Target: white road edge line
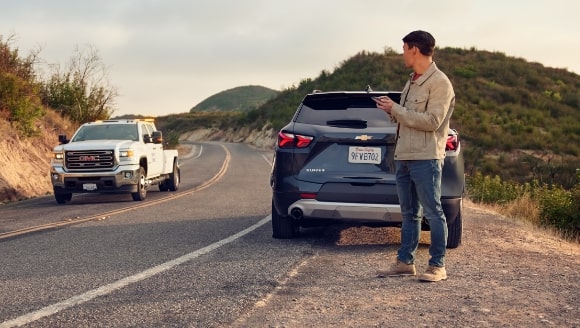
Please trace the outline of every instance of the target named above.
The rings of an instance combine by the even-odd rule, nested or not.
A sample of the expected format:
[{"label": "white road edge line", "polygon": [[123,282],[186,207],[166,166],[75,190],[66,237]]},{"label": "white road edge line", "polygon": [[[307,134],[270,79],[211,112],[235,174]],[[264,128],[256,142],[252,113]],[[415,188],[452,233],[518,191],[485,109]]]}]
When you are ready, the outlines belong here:
[{"label": "white road edge line", "polygon": [[197,159],[197,158],[201,157],[203,150],[203,145],[200,145],[200,149],[198,154],[194,157],[193,158],[193,159]]},{"label": "white road edge line", "polygon": [[255,230],[270,221],[271,216],[269,215],[257,223],[229,237],[187,254],[136,274],[111,283],[70,298],[61,302],[45,307],[41,309],[4,322],[0,324],[0,328],[16,327],[21,326],[54,314],[58,312],[89,301],[101,296],[107,295],[113,292],[129,285],[146,279],[169,270],[179,265],[194,259],[202,255],[206,254],[239,238]]},{"label": "white road edge line", "polygon": [[272,163],[269,158],[266,157],[266,155],[262,154],[262,158],[270,165],[272,165]]}]

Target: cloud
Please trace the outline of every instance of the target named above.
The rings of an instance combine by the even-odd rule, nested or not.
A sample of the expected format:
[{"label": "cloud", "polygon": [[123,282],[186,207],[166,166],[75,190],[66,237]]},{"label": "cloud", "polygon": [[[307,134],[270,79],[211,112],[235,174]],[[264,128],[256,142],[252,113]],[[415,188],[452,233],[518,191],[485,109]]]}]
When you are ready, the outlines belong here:
[{"label": "cloud", "polygon": [[[94,2],[64,0],[8,1],[0,12],[0,35],[17,34],[17,46],[24,50],[43,46],[41,56],[48,62],[66,62],[78,46],[90,44],[97,48],[103,60],[110,69],[111,83],[117,86],[120,93],[118,114],[139,113],[150,115],[183,112],[215,93],[241,85],[258,84],[277,89],[290,86],[305,78],[314,78],[323,70],[332,70],[343,61],[362,50],[382,52],[386,46],[400,51],[404,34],[416,29],[424,29],[433,33],[439,46],[474,47],[483,50],[497,51],[556,67],[566,67],[580,73],[576,54],[580,53],[580,44],[574,39],[580,25],[575,16],[580,10],[580,2],[559,0],[550,3],[534,0],[522,4],[496,0],[469,2],[458,0],[427,1],[343,0],[301,0],[283,1],[249,0],[240,1],[230,0],[197,1],[183,0],[105,0]],[[555,7],[566,9],[548,15]]]}]

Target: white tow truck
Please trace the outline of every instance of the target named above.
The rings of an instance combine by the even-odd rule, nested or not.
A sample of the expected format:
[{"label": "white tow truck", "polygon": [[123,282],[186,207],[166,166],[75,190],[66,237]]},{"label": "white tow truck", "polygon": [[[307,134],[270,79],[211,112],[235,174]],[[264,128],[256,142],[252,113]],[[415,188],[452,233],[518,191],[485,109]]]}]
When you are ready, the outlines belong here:
[{"label": "white tow truck", "polygon": [[85,123],[79,127],[70,140],[64,135],[59,135],[59,145],[54,148],[51,161],[50,175],[56,203],[63,204],[71,201],[73,193],[131,193],[133,200],[141,201],[146,198],[148,186],[157,185],[160,191],[178,191],[180,180],[180,170],[177,150],[164,149],[162,133],[156,129],[153,120],[123,119],[125,120],[108,120]]}]

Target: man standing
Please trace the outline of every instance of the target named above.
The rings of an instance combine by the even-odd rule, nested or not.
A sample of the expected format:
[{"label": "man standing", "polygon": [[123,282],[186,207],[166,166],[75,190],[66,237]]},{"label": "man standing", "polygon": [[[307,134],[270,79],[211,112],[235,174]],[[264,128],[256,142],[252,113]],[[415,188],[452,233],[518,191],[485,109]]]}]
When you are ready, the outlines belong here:
[{"label": "man standing", "polygon": [[414,31],[403,37],[403,56],[406,67],[414,69],[403,90],[399,105],[387,97],[376,98],[377,107],[385,111],[398,125],[397,142],[394,156],[395,160],[397,189],[402,215],[401,242],[396,261],[390,269],[377,271],[378,277],[417,275],[414,262],[421,232],[422,208],[429,223],[431,240],[429,266],[425,273],[419,276],[420,281],[434,282],[447,279],[445,264],[445,257],[447,237],[447,227],[446,220],[441,204],[441,178],[450,118],[454,109],[455,97],[453,87],[447,76],[438,69],[433,59],[435,40],[430,33],[423,31]]}]

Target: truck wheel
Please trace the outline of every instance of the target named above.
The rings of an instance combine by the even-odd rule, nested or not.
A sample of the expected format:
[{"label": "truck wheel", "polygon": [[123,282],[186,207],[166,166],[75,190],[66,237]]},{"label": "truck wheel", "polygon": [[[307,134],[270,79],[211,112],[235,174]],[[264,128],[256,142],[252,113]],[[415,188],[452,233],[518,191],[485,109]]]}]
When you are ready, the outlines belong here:
[{"label": "truck wheel", "polygon": [[170,191],[177,191],[179,187],[180,181],[180,170],[177,164],[177,161],[174,161],[173,168],[173,170],[166,182],[164,182]]},{"label": "truck wheel", "polygon": [[462,212],[460,207],[459,211],[455,220],[452,225],[448,225],[448,234],[447,243],[446,247],[451,249],[453,248],[457,248],[461,243],[463,227],[462,224]]},{"label": "truck wheel", "polygon": [[159,191],[164,192],[169,190],[168,184],[167,180],[164,180],[163,182],[158,185]]},{"label": "truck wheel", "polygon": [[273,238],[280,239],[289,239],[294,238],[298,235],[299,227],[297,223],[291,218],[287,216],[280,216],[277,211],[273,203],[272,202],[272,207],[271,216],[272,222]]},{"label": "truck wheel", "polygon": [[71,201],[72,197],[72,193],[61,194],[57,194],[55,193],[54,195],[55,199],[58,204],[64,204]]},{"label": "truck wheel", "polygon": [[146,187],[146,180],[145,171],[143,167],[142,166],[139,170],[139,181],[137,185],[137,192],[135,192],[131,194],[134,201],[141,201],[145,200],[147,192]]}]

